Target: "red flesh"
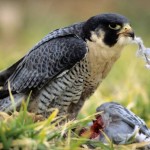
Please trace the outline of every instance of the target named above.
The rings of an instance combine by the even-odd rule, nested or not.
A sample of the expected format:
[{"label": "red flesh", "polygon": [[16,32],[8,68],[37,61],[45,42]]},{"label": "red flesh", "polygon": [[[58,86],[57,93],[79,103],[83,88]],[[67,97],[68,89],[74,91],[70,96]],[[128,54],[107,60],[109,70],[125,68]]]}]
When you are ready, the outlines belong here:
[{"label": "red flesh", "polygon": [[93,124],[90,128],[89,130],[86,128],[81,129],[79,135],[85,137],[89,137],[87,138],[93,139],[100,135],[100,130],[103,130],[104,128],[104,124],[101,116],[99,115],[97,115],[96,118],[96,120],[93,120]]}]

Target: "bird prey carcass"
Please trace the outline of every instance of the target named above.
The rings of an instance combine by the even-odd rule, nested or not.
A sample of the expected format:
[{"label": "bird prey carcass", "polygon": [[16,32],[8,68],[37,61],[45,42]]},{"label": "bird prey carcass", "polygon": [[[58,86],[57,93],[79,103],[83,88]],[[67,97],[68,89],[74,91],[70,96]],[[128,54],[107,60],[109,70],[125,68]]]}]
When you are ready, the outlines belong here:
[{"label": "bird prey carcass", "polygon": [[[150,130],[147,126],[143,119],[142,119],[133,113],[133,112],[119,104],[114,102],[106,102],[99,106],[96,110],[97,114],[95,115],[95,119],[91,122],[88,123],[88,126],[77,130],[75,131],[78,131],[78,135],[84,137],[91,139],[93,140],[91,141],[101,141],[101,142],[106,144],[110,144],[110,140],[113,144],[122,144],[141,143],[141,142],[145,144],[141,145],[139,145],[140,148],[145,150],[150,149]],[[95,147],[92,143],[87,146],[92,146],[93,148]],[[133,145],[137,146],[138,148],[138,145]]]},{"label": "bird prey carcass", "polygon": [[[127,144],[129,141],[136,142],[150,141],[150,131],[147,126],[145,122],[141,118],[136,115],[131,111],[119,104],[114,102],[108,102],[103,104],[96,109],[97,112],[102,112],[101,114],[97,116],[97,118],[100,117],[102,123],[104,128],[103,127],[103,132],[116,144]],[[100,137],[99,135],[99,140],[103,142],[108,142],[106,138],[102,133]],[[150,149],[150,144],[149,147]]]},{"label": "bird prey carcass", "polygon": [[14,97],[16,107],[20,106],[22,100],[27,98],[32,89],[32,93],[28,109],[31,112],[44,115],[46,118],[55,108],[59,108],[59,115],[68,115],[69,118],[75,118],[87,98],[92,95],[98,86],[106,76],[118,58],[124,46],[132,42],[134,38],[134,33],[127,18],[121,15],[112,13],[95,15],[86,21],[74,24],[67,27],[58,29],[51,32],[38,43],[22,58],[17,62],[5,70],[0,72],[0,86],[2,87],[0,91],[0,111],[10,112],[13,108],[9,95],[8,85],[10,84],[11,91]]}]

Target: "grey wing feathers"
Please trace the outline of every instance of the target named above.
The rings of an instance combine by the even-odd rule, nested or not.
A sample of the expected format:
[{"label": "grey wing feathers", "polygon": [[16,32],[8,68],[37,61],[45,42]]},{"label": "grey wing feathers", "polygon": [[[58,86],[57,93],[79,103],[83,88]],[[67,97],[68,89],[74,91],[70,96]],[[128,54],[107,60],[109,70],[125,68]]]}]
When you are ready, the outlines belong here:
[{"label": "grey wing feathers", "polygon": [[80,23],[77,23],[72,25],[68,27],[57,29],[52,32],[51,32],[47,35],[39,42],[30,50],[32,51],[29,51],[29,53],[36,49],[45,43],[49,41],[58,37],[62,37],[70,35],[77,35],[75,36],[79,35],[80,37],[82,25],[85,23],[83,22]]},{"label": "grey wing feathers", "polygon": [[122,120],[130,125],[130,126],[135,127],[136,124],[144,134],[145,133],[147,136],[150,136],[150,134],[149,130],[146,125],[144,121],[129,110],[119,104],[115,103],[114,103],[115,105],[110,106],[110,112],[112,112],[112,115],[116,113],[116,115],[118,115]]},{"label": "grey wing feathers", "polygon": [[137,124],[141,125],[145,124],[144,121],[137,116],[129,110],[119,104],[115,103],[114,104],[116,105],[112,105],[108,108],[110,108],[110,113],[111,111],[112,115],[114,114],[119,116],[120,117],[124,120],[130,121],[128,122],[130,123],[131,122],[132,125],[133,123],[139,125]]},{"label": "grey wing feathers", "polygon": [[[87,51],[86,45],[84,41],[72,35],[66,35],[68,36],[54,38],[56,39],[49,40],[38,46],[29,52],[20,63],[12,75],[8,79],[9,83],[10,82],[12,92],[13,91],[20,92],[24,92],[31,89],[37,88],[39,89],[43,87],[43,86],[54,78],[62,72],[70,68],[78,62],[83,59]],[[7,84],[6,83],[5,88],[7,88]]]}]

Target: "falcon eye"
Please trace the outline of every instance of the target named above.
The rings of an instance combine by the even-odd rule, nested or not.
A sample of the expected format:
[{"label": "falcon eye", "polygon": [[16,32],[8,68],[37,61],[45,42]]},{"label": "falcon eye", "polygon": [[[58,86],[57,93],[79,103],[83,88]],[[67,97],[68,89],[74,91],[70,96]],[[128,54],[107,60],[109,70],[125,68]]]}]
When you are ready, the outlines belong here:
[{"label": "falcon eye", "polygon": [[114,30],[118,30],[121,29],[121,25],[115,24],[109,24],[109,28]]}]

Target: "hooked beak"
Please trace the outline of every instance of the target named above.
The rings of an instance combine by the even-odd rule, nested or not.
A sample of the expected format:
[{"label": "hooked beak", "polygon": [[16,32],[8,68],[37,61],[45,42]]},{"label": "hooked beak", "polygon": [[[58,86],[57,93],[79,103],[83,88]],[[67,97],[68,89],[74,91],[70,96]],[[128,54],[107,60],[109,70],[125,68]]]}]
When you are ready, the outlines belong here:
[{"label": "hooked beak", "polygon": [[133,30],[129,24],[125,24],[121,30],[118,34],[120,35],[121,34],[125,36],[132,37],[134,40],[134,35],[135,37]]}]

